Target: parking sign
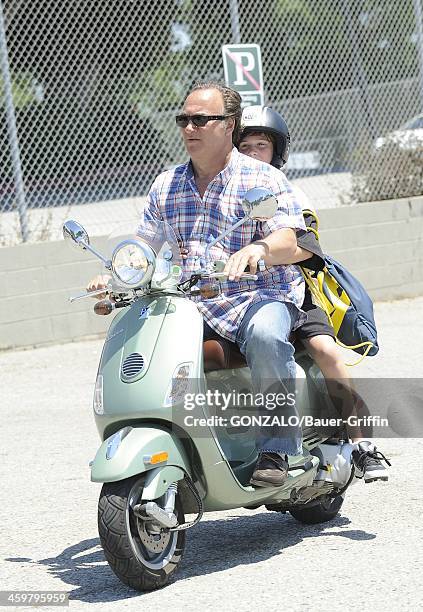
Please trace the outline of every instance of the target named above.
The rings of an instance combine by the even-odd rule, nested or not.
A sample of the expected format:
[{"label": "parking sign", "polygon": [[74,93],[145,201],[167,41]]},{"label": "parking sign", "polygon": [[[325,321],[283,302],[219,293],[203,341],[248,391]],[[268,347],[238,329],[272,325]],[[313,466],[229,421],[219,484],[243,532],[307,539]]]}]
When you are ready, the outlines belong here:
[{"label": "parking sign", "polygon": [[264,97],[262,71],[260,48],[258,44],[234,44],[232,45],[223,45],[222,50],[224,69],[225,81],[227,85],[238,91],[242,98],[242,107],[253,105],[264,105]]}]

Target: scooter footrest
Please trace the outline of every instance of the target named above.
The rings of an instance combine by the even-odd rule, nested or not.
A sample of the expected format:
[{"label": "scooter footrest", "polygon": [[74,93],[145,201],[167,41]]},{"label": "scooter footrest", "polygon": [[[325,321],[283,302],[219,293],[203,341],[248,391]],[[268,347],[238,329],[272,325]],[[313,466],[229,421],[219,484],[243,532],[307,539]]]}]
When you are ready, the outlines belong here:
[{"label": "scooter footrest", "polygon": [[295,470],[302,469],[305,471],[307,471],[313,467],[313,464],[312,460],[308,460],[303,463],[296,464],[291,466],[289,466],[288,471],[293,471]]}]

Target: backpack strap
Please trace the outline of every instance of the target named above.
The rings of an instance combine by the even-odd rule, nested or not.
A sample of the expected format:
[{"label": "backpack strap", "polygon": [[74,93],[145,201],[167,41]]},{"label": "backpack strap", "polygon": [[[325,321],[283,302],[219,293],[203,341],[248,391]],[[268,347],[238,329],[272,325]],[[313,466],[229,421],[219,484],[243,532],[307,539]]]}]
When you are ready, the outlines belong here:
[{"label": "backpack strap", "polygon": [[316,213],[313,210],[309,209],[303,209],[303,217],[310,216],[314,219],[316,227],[316,228],[311,227],[306,224],[306,231],[308,232],[312,232],[315,236],[318,241],[319,241],[319,235],[318,231],[319,227],[319,220]]},{"label": "backpack strap", "polygon": [[314,220],[316,225],[316,230],[318,233],[319,227],[319,220],[317,214],[314,210],[305,208],[307,209],[303,209],[303,216],[309,215],[309,216],[313,217]]}]

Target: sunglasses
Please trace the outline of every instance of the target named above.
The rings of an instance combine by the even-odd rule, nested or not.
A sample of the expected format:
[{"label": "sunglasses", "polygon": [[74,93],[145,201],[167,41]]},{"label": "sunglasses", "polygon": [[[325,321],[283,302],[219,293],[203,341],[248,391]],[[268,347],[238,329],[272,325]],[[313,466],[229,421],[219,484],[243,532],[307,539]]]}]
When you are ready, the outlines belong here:
[{"label": "sunglasses", "polygon": [[209,121],[213,120],[217,120],[221,121],[231,116],[232,115],[212,115],[210,116],[206,115],[177,115],[175,119],[177,127],[186,128],[190,122],[196,127],[204,127]]}]

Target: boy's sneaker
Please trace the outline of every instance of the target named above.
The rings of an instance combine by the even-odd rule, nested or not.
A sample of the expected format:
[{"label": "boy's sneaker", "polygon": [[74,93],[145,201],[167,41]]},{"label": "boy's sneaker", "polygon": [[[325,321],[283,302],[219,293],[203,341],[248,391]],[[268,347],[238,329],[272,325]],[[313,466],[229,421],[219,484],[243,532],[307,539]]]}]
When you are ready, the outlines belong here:
[{"label": "boy's sneaker", "polygon": [[264,487],[269,486],[280,486],[284,484],[288,477],[288,472],[289,466],[287,456],[284,458],[276,453],[262,452],[259,457],[250,480],[250,484],[254,486]]},{"label": "boy's sneaker", "polygon": [[388,481],[388,471],[381,461],[385,461],[388,466],[392,465],[381,452],[369,441],[364,441],[359,443],[358,444],[358,448],[352,452],[352,459],[356,469],[356,477],[363,478],[366,483],[375,481],[377,480]]}]

